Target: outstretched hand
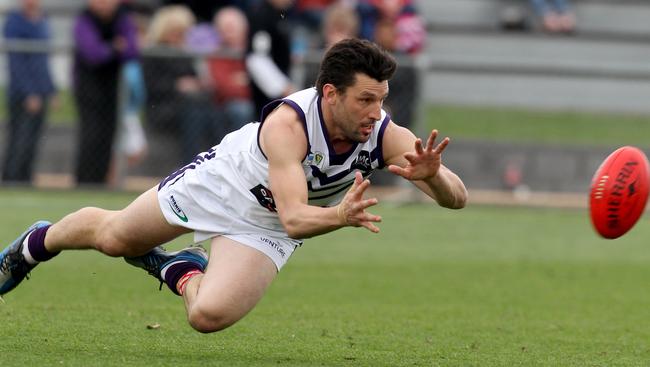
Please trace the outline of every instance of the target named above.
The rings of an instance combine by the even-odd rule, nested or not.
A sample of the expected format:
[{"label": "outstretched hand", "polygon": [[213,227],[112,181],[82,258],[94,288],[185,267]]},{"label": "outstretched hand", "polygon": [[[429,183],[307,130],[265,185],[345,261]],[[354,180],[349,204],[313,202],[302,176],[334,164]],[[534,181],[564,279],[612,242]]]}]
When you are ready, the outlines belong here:
[{"label": "outstretched hand", "polygon": [[370,181],[367,179],[364,180],[361,173],[357,171],[355,174],[355,180],[352,186],[348,191],[337,208],[337,213],[342,225],[358,227],[364,227],[374,233],[379,233],[379,228],[372,223],[375,222],[380,222],[382,217],[366,212],[366,209],[379,203],[376,198],[364,199],[363,196],[365,192],[370,185]]},{"label": "outstretched hand", "polygon": [[420,138],[416,139],[415,144],[415,152],[410,152],[404,153],[404,157],[409,163],[404,167],[391,164],[388,168],[389,171],[406,179],[411,180],[422,180],[428,178],[435,177],[439,171],[442,161],[441,157],[442,153],[449,143],[450,139],[446,136],[440,143],[434,147],[438,132],[437,130],[433,130],[429,137],[425,148]]}]

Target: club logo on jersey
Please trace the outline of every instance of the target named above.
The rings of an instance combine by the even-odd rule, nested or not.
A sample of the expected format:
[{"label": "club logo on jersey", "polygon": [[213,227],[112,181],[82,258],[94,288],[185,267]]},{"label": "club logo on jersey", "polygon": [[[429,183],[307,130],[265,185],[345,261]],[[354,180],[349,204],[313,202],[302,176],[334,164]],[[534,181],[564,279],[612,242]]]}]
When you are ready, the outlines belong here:
[{"label": "club logo on jersey", "polygon": [[267,209],[272,212],[277,212],[277,211],[273,197],[272,192],[267,188],[261,184],[260,184],[249,190],[256,198],[260,204]]},{"label": "club logo on jersey", "polygon": [[188,217],[180,207],[176,201],[173,195],[171,195],[168,201],[168,203],[174,214],[182,221],[187,223],[188,221]]},{"label": "club logo on jersey", "polygon": [[368,151],[364,150],[360,151],[357,157],[353,162],[351,165],[352,170],[353,169],[357,169],[364,172],[369,172],[372,170],[370,154]]},{"label": "club logo on jersey", "polygon": [[324,158],[324,154],[320,152],[316,152],[314,153],[310,152],[307,156],[304,164],[307,166],[315,166],[321,168],[323,163]]}]

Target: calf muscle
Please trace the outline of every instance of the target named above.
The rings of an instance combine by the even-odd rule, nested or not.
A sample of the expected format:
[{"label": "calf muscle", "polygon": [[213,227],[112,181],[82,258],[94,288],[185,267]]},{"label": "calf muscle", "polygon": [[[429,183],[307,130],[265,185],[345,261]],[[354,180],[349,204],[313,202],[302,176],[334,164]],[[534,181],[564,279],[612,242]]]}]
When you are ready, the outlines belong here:
[{"label": "calf muscle", "polygon": [[185,228],[170,225],[165,219],[158,205],[156,189],[152,188],[137,198],[125,208],[117,211],[91,207],[86,207],[68,215],[58,222],[52,225],[46,236],[45,245],[48,251],[54,252],[69,249],[95,249],[110,256],[135,256],[143,254],[154,247],[160,245],[188,232]]}]

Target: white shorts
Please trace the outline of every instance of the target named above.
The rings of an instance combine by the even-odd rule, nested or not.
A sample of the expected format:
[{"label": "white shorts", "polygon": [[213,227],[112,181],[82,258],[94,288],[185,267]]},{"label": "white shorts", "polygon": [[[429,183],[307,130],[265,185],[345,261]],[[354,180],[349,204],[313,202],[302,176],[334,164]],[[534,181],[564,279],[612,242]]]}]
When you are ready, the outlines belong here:
[{"label": "white shorts", "polygon": [[278,271],[284,266],[296,248],[301,245],[302,241],[279,235],[275,232],[264,230],[245,218],[244,212],[236,210],[243,205],[233,205],[237,193],[218,189],[214,189],[214,185],[205,184],[221,177],[214,177],[214,173],[205,172],[201,169],[188,171],[171,182],[161,185],[158,190],[158,202],[164,216],[170,224],[179,226],[193,230],[195,243],[219,236],[223,236],[262,252],[274,262]]},{"label": "white shorts", "polygon": [[257,234],[224,234],[223,236],[242,244],[255,249],[263,253],[271,259],[275,264],[278,271],[283,267],[298,246],[292,240],[280,239]]}]

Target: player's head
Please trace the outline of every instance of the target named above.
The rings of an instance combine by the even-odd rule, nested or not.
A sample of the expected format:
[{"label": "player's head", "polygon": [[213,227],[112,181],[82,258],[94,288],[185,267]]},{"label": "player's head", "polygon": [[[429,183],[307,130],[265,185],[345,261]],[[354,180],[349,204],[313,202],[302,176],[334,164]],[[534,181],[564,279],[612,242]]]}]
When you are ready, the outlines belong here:
[{"label": "player's head", "polygon": [[395,60],[391,54],[370,41],[357,39],[345,39],[333,45],[326,53],[322,61],[316,83],[316,87],[320,96],[323,96],[323,87],[327,84],[331,84],[342,94],[346,93],[347,88],[355,84],[357,78],[357,74],[363,74],[379,82],[387,81],[393,76],[397,65]]},{"label": "player's head", "polygon": [[318,92],[323,101],[323,108],[327,109],[327,115],[334,130],[328,133],[355,142],[364,142],[369,139],[377,121],[381,118],[383,102],[388,94],[388,81],[396,69],[396,62],[390,54],[369,41],[354,39],[348,39],[339,42],[332,46],[326,54],[322,63],[317,83]]}]

